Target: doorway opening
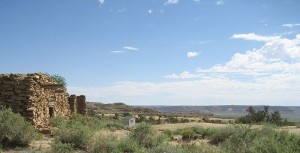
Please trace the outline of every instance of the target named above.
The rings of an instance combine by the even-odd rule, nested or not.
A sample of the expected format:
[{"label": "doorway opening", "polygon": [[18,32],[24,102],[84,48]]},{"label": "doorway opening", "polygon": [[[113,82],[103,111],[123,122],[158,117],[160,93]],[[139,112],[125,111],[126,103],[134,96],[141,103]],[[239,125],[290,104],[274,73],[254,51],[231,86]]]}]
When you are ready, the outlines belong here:
[{"label": "doorway opening", "polygon": [[54,108],[53,107],[49,107],[49,114],[50,118],[53,118],[54,116]]}]

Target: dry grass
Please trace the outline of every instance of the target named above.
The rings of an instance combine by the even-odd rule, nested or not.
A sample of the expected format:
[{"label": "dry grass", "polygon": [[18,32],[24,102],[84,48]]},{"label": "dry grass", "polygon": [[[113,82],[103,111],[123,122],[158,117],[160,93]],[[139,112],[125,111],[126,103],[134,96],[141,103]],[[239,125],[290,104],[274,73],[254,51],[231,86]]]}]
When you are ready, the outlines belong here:
[{"label": "dry grass", "polygon": [[201,126],[205,128],[222,128],[227,126],[230,124],[221,124],[209,123],[199,122],[201,123],[197,122],[188,122],[190,123],[185,123],[169,124],[153,125],[154,128],[160,131],[163,131],[169,129],[169,130],[173,130],[185,128],[199,126]]},{"label": "dry grass", "polygon": [[300,128],[298,128],[295,126],[285,126],[287,127],[282,127],[277,130],[287,130],[291,133],[298,134],[300,134]]},{"label": "dry grass", "polygon": [[127,130],[118,130],[114,131],[108,130],[101,130],[103,131],[96,132],[96,134],[94,135],[100,134],[100,133],[106,136],[110,136],[114,135],[115,136],[119,139],[124,138],[131,132]]},{"label": "dry grass", "polygon": [[[200,126],[204,128],[222,128],[232,125],[230,124],[218,124],[214,123],[196,122],[190,122],[188,123],[182,123],[172,124],[168,124],[152,125],[153,127],[159,131],[163,131],[169,129],[169,130],[173,130],[187,128],[191,127]],[[298,134],[300,134],[300,128],[298,128],[295,126],[288,126],[284,127],[281,127],[276,130],[287,130],[291,133]],[[252,128],[260,128],[263,126],[261,125],[252,125]]]}]

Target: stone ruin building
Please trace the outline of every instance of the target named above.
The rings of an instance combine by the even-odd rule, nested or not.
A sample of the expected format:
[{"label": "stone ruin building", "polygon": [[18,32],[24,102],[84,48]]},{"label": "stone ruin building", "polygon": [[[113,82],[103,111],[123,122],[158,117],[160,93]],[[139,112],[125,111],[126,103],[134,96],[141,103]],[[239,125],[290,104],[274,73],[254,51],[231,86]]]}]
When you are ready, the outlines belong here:
[{"label": "stone ruin building", "polygon": [[49,128],[49,119],[56,116],[68,116],[72,113],[77,113],[85,115],[87,114],[86,100],[84,95],[78,96],[73,95],[69,96],[64,85],[59,84],[52,79],[47,75],[40,73],[35,73],[31,74],[0,74],[0,107],[11,108],[15,112],[19,113],[28,120],[31,121],[35,128],[42,131]]}]

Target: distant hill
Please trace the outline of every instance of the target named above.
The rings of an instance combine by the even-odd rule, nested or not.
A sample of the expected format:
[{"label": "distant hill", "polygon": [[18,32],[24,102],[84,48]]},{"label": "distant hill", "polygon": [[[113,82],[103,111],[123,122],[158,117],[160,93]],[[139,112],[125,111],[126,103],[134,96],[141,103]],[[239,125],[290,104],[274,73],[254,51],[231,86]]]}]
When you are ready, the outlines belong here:
[{"label": "distant hill", "polygon": [[[224,117],[239,117],[244,115],[247,114],[246,109],[250,106],[244,105],[214,105],[210,106],[141,106],[141,107],[153,109],[164,113],[165,112],[173,112],[194,113],[211,113],[215,115],[215,116]],[[290,121],[295,121],[300,122],[300,106],[270,106],[270,111],[277,111],[277,110],[281,112],[283,118],[287,118]],[[253,106],[258,110],[263,109],[263,106]]]},{"label": "distant hill", "polygon": [[140,114],[159,114],[160,112],[156,110],[149,108],[140,107],[136,106],[130,106],[120,102],[117,103],[105,104],[98,102],[87,102],[87,106],[89,110],[95,110],[99,113],[108,114],[123,113]]}]

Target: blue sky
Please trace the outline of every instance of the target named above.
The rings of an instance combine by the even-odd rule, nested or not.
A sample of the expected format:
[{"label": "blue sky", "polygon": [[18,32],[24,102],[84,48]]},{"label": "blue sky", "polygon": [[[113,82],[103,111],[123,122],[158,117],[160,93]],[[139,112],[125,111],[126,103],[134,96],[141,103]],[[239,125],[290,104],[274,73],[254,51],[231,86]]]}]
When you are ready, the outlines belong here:
[{"label": "blue sky", "polygon": [[108,102],[123,102],[134,105],[221,105],[225,104],[300,105],[300,1],[296,0],[201,0],[58,0],[45,1],[41,0],[0,0],[0,73],[22,73],[45,72],[52,74],[59,74],[65,77],[67,81],[69,93],[85,94],[90,101]]}]

